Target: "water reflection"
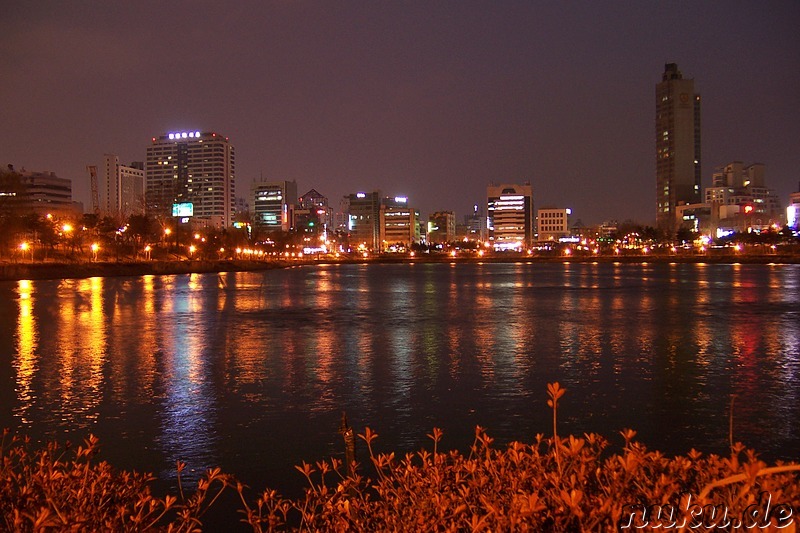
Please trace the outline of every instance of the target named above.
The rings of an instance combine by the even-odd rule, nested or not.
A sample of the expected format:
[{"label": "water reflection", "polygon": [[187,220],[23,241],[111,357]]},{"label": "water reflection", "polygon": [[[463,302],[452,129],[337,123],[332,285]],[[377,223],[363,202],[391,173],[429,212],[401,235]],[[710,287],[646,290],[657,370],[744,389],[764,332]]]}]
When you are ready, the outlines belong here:
[{"label": "water reflection", "polygon": [[38,369],[38,333],[35,327],[35,320],[33,314],[33,304],[31,296],[31,282],[26,280],[18,281],[18,295],[19,309],[17,325],[17,351],[13,366],[16,371],[16,391],[18,403],[14,411],[16,415],[20,418],[23,425],[30,425],[32,421],[28,414],[35,400],[35,394],[33,388],[33,379]]},{"label": "water reflection", "polygon": [[800,447],[800,315],[800,269],[795,266],[724,265],[516,264],[340,265],[265,272],[13,283],[5,310],[14,339],[1,362],[14,380],[0,423],[43,435],[90,430],[105,434],[111,449],[139,450],[128,459],[141,469],[156,464],[169,473],[175,460],[187,461],[196,470],[221,463],[235,473],[261,476],[254,485],[297,462],[341,452],[336,429],[340,412],[381,432],[385,449],[417,447],[434,425],[454,435],[448,445],[465,444],[475,424],[485,425],[499,440],[526,439],[548,427],[543,384],[558,379],[569,389],[564,406],[565,432],[600,431],[609,435],[624,427],[634,427],[649,445],[677,454],[693,447],[726,449],[729,400],[735,395],[735,437],[769,455],[788,458]]}]

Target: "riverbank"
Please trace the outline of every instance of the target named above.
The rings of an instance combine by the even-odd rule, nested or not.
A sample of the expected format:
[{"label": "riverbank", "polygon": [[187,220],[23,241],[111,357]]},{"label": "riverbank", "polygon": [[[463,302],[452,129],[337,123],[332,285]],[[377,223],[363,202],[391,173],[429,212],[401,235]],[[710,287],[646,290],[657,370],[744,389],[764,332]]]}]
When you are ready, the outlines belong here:
[{"label": "riverbank", "polygon": [[200,260],[99,262],[36,262],[0,263],[0,281],[134,276],[151,275],[168,275],[197,273],[258,271],[304,265],[325,264],[416,263],[609,263],[635,264],[660,263],[734,264],[800,264],[800,254],[694,255],[633,255],[611,256],[529,256],[508,254],[482,257],[474,256],[451,257],[444,255],[419,255],[414,257],[385,255],[369,258],[317,258],[286,260],[218,260],[214,261]]}]

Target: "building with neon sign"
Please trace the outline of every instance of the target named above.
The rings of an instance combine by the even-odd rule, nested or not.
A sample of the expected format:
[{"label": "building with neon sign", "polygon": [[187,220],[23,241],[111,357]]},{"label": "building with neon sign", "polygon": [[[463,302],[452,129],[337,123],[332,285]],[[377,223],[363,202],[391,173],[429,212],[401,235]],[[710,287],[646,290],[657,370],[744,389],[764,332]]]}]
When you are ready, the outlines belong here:
[{"label": "building with neon sign", "polygon": [[520,250],[530,247],[536,236],[534,205],[531,184],[509,184],[491,185],[487,187],[487,226],[490,241],[495,250]]},{"label": "building with neon sign", "polygon": [[234,148],[227,137],[216,132],[190,131],[169,132],[153,138],[147,149],[145,168],[145,193],[147,212],[155,216],[169,217],[174,203],[193,203],[194,220],[216,227],[228,227],[232,225],[235,212],[235,159]]}]

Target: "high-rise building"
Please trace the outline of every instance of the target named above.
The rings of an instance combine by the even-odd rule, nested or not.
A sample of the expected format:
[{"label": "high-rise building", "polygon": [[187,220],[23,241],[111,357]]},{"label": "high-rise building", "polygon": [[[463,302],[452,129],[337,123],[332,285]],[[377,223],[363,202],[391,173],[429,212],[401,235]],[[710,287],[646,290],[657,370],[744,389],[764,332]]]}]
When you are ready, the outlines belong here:
[{"label": "high-rise building", "polygon": [[144,214],[144,185],[145,179],[144,162],[135,162],[128,166],[121,164],[118,156],[113,154],[104,154],[103,179],[100,185],[100,204],[101,212],[107,215],[118,218],[123,220],[133,214]]},{"label": "high-rise building", "polygon": [[527,183],[523,185],[510,184],[491,185],[487,187],[487,225],[489,233],[489,239],[496,250],[519,250],[530,247],[535,237],[534,204],[531,185]]},{"label": "high-rise building", "polygon": [[253,218],[254,224],[268,230],[275,230],[288,231],[292,229],[293,219],[293,211],[298,202],[297,191],[297,183],[293,181],[280,181],[272,182],[260,181],[253,184],[252,188],[253,210]]},{"label": "high-rise building", "polygon": [[659,228],[673,232],[676,226],[676,206],[683,204],[695,204],[701,202],[701,166],[700,95],[694,92],[694,79],[684,79],[675,63],[668,63],[665,67],[661,82],[656,85],[656,118],[655,122],[656,144],[656,167],[657,209],[656,222]]},{"label": "high-rise building", "polygon": [[215,132],[184,131],[164,134],[158,137],[153,137],[151,145],[147,149],[145,172],[146,180],[145,194],[148,213],[161,217],[172,216],[173,203],[191,203],[194,218],[207,224],[218,227],[227,227],[232,224],[235,211],[235,165],[234,148],[227,137]]}]

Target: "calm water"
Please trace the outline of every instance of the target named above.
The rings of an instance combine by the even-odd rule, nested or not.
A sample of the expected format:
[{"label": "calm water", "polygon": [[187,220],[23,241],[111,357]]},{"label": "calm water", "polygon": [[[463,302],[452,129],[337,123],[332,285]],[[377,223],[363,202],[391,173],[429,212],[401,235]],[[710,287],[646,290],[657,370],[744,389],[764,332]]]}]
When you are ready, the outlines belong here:
[{"label": "calm water", "polygon": [[618,444],[617,430],[636,428],[643,443],[670,453],[684,453],[693,447],[723,453],[727,447],[729,402],[735,394],[734,437],[771,458],[800,459],[800,265],[418,264],[317,266],[263,272],[0,283],[0,423],[38,439],[80,439],[92,431],[104,445],[102,457],[121,467],[154,471],[170,482],[175,460],[185,461],[194,472],[220,465],[257,489],[268,485],[290,491],[300,481],[292,466],[302,461],[344,455],[337,429],[342,410],[359,433],[367,424],[379,433],[378,449],[413,451],[429,442],[425,436],[435,426],[445,429],[444,447],[466,447],[476,425],[483,425],[500,442],[530,439],[551,429],[545,383],[557,380],[567,387],[560,411],[560,433],[601,432]]}]

